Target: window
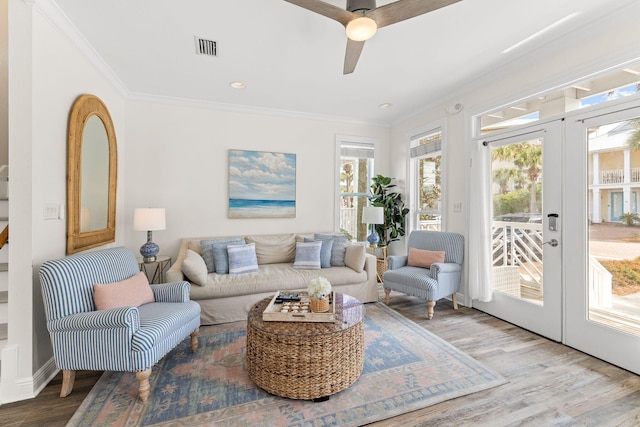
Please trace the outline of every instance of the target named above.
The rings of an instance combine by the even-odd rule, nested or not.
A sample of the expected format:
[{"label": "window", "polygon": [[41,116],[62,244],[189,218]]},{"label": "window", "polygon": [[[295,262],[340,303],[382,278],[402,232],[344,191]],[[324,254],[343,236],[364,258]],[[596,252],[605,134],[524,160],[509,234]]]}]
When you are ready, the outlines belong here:
[{"label": "window", "polygon": [[340,153],[339,170],[340,193],[339,200],[339,217],[340,231],[348,234],[352,240],[365,241],[367,233],[366,224],[362,224],[362,208],[368,205],[368,196],[373,174],[374,152],[374,144],[370,142],[354,142],[352,138],[348,140],[339,140]]},{"label": "window", "polygon": [[424,230],[441,230],[442,214],[442,129],[436,129],[412,138],[410,142],[411,168],[411,180],[413,199],[413,204],[411,223],[411,229]]},{"label": "window", "polygon": [[480,117],[480,134],[486,134],[534,122],[544,118],[619,99],[640,93],[640,62],[621,69],[609,71],[583,81],[573,83],[563,88],[552,91],[542,96],[537,96],[499,110],[490,112]]}]

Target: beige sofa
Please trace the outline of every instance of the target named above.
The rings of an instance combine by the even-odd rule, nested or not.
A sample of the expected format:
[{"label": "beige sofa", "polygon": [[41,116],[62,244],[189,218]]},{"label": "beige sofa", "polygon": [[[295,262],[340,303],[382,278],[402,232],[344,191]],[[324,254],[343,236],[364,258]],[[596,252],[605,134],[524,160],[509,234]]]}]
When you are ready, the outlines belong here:
[{"label": "beige sofa", "polygon": [[[245,320],[252,305],[265,298],[274,295],[277,290],[296,291],[304,291],[311,279],[320,276],[327,278],[331,282],[333,291],[350,295],[365,303],[378,301],[378,293],[376,273],[376,257],[365,252],[364,246],[348,245],[346,249],[346,259],[351,266],[332,266],[328,268],[314,269],[294,268],[297,242],[303,242],[305,237],[313,239],[314,233],[296,234],[280,234],[241,236],[247,243],[254,242],[259,271],[240,274],[222,274],[205,272],[195,282],[188,275],[196,277],[191,267],[196,253],[202,255],[201,241],[219,239],[218,237],[183,238],[176,260],[166,274],[167,282],[189,280],[192,284],[189,296],[201,306],[201,324],[206,325]],[[184,263],[187,256],[189,263]]]}]

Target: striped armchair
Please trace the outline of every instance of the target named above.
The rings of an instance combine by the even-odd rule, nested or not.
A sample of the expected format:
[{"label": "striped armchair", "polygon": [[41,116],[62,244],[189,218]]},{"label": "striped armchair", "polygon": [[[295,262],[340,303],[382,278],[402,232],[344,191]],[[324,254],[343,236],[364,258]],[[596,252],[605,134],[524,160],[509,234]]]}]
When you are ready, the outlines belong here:
[{"label": "striped armchair", "polygon": [[428,319],[432,319],[435,305],[437,300],[451,295],[454,309],[458,309],[456,294],[460,286],[464,253],[464,239],[462,235],[450,232],[429,231],[417,230],[410,233],[408,240],[408,249],[414,248],[431,251],[445,251],[444,262],[435,262],[428,268],[408,265],[408,256],[391,256],[387,258],[388,268],[383,277],[383,285],[385,293],[385,302],[388,306],[391,289],[405,294],[422,298],[427,300],[428,314]]},{"label": "striped armchair", "polygon": [[155,301],[135,307],[123,307],[97,310],[94,300],[94,284],[112,284],[132,277],[139,273],[139,266],[134,254],[123,246],[102,250],[82,253],[43,263],[40,269],[40,275],[46,318],[57,366],[63,371],[62,398],[72,391],[76,370],[101,370],[135,372],[139,383],[139,396],[142,401],[148,400],[150,390],[149,377],[153,365],[190,334],[192,351],[197,350],[200,319],[200,306],[189,299],[190,284],[186,282],[176,282],[151,286]]}]

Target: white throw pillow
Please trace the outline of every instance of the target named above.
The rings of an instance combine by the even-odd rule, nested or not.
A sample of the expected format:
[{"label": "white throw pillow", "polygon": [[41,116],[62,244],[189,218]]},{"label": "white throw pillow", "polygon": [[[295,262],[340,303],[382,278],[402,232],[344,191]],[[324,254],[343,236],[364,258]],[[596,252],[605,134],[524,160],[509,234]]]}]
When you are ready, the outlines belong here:
[{"label": "white throw pillow", "polygon": [[208,274],[207,267],[203,258],[197,252],[188,249],[182,264],[182,271],[189,280],[196,285],[203,286],[206,284]]}]

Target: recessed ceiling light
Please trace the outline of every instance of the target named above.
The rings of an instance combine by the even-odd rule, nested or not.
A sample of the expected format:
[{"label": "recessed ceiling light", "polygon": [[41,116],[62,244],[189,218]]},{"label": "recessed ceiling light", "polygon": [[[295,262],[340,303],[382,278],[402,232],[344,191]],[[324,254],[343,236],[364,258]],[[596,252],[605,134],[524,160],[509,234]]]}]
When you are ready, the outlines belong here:
[{"label": "recessed ceiling light", "polygon": [[235,89],[243,89],[247,86],[242,82],[236,81],[230,83],[230,86]]},{"label": "recessed ceiling light", "polygon": [[393,105],[390,103],[383,103],[379,105],[379,108],[383,109],[387,109],[391,107]]}]

